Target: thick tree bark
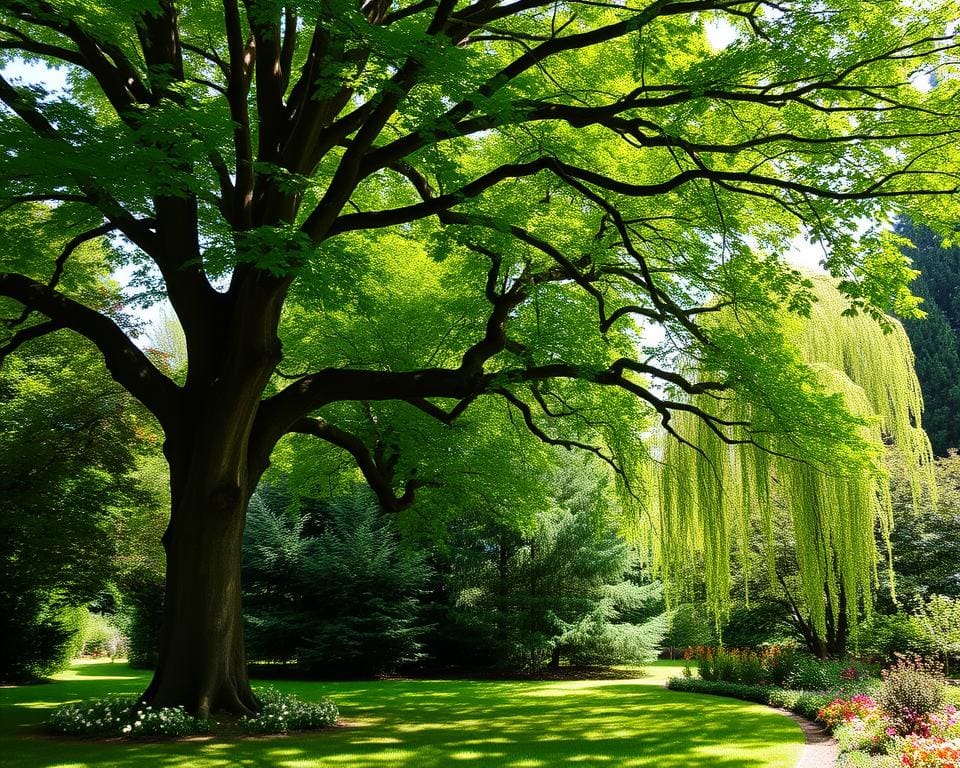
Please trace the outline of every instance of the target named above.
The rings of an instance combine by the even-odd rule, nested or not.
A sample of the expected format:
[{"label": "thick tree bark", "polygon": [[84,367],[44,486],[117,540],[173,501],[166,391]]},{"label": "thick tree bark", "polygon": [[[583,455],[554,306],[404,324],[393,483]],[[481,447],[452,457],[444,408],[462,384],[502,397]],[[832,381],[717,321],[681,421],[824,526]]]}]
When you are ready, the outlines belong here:
[{"label": "thick tree bark", "polygon": [[264,389],[281,356],[276,330],[282,293],[254,278],[231,289],[232,317],[199,340],[209,349],[220,351],[208,367],[192,367],[181,398],[181,418],[167,428],[164,450],[170,468],[171,518],[163,539],[167,563],[165,602],[157,671],[142,700],[158,706],[183,706],[190,712],[204,718],[215,712],[251,714],[260,708],[249,684],[244,651],[241,594],[242,537],[248,502],[268,464],[269,452],[251,449],[251,437]]},{"label": "thick tree bark", "polygon": [[235,495],[214,488],[207,497],[181,506],[178,520],[172,523],[163,541],[167,554],[165,608],[158,668],[143,698],[149,703],[160,706],[184,705],[188,711],[203,717],[217,711],[245,714],[256,711],[258,706],[249,685],[244,654],[240,576],[241,543],[247,494]]}]

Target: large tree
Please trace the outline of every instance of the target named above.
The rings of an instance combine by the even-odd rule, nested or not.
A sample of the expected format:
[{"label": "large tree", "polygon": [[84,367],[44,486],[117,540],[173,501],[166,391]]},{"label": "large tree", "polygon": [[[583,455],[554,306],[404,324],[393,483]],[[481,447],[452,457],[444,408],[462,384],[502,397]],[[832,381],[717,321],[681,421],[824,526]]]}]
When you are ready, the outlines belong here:
[{"label": "large tree", "polygon": [[[12,64],[1,79],[3,273],[0,285],[11,334],[6,350],[59,328],[71,328],[97,345],[113,377],[153,413],[164,431],[171,487],[165,618],[158,669],[144,699],[200,712],[256,709],[244,667],[239,579],[245,507],[279,440],[291,431],[313,435],[346,451],[388,510],[407,506],[425,481],[384,430],[349,431],[340,404],[392,401],[450,425],[479,398],[500,398],[537,438],[592,450],[628,482],[632,468],[617,456],[637,438],[597,403],[631,397],[669,425],[672,412],[697,412],[717,436],[733,425],[696,405],[735,381],[760,394],[770,366],[742,364],[745,346],[698,323],[718,306],[804,308],[810,298],[798,276],[773,259],[806,222],[816,240],[831,244],[827,262],[857,307],[870,311],[910,308],[905,261],[875,232],[856,239],[862,220],[882,218],[895,198],[956,192],[959,178],[947,161],[957,133],[955,5],[852,0],[652,0],[646,3],[581,0],[325,0],[315,2],[133,0],[105,5],[79,0],[1,0],[0,49]],[[391,303],[375,289],[380,261],[407,253],[425,266],[412,278],[436,291],[439,306],[396,316],[407,327],[406,362],[386,368],[343,345],[342,355],[300,355],[304,368],[283,365],[280,320],[308,307],[307,322],[287,325],[300,340],[325,331],[324,318],[338,312],[391,314]],[[185,333],[189,372],[181,385],[151,361],[113,310],[92,308],[66,286],[78,243],[107,237],[144,303],[167,297]],[[9,74],[31,59],[63,68],[63,88],[23,84]],[[824,400],[798,378],[790,414],[815,431]],[[711,353],[717,380],[692,380],[673,365],[676,350]],[[640,326],[660,326],[665,341],[655,351],[639,341]],[[914,85],[934,70],[935,85]],[[753,440],[742,428],[731,441]]]}]

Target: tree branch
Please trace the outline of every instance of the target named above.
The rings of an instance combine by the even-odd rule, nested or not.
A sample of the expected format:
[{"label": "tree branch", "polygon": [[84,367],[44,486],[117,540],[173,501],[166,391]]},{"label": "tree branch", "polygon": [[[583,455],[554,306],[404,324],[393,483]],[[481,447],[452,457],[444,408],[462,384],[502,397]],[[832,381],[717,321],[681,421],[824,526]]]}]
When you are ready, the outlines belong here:
[{"label": "tree branch", "polygon": [[58,326],[71,329],[88,339],[99,349],[113,378],[142,403],[156,416],[165,430],[176,426],[179,389],[175,383],[161,373],[119,327],[115,322],[104,315],[27,276],[14,273],[0,273],[0,296],[6,296],[48,317]]},{"label": "tree branch", "polygon": [[429,484],[413,478],[406,481],[402,494],[396,495],[393,485],[393,468],[379,463],[362,440],[354,435],[321,418],[304,418],[294,422],[289,431],[318,437],[348,452],[354,459],[358,467],[384,509],[395,512],[405,509],[413,503],[416,489]]}]

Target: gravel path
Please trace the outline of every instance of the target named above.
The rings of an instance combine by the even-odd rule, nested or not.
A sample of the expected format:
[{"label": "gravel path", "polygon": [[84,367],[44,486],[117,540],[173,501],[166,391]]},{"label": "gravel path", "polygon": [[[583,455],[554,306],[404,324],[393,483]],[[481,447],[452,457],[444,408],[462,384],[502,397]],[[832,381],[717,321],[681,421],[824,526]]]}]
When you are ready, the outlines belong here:
[{"label": "gravel path", "polygon": [[798,723],[805,736],[805,747],[796,768],[834,768],[839,752],[836,741],[832,738],[827,730],[819,725],[786,710],[778,710]]}]

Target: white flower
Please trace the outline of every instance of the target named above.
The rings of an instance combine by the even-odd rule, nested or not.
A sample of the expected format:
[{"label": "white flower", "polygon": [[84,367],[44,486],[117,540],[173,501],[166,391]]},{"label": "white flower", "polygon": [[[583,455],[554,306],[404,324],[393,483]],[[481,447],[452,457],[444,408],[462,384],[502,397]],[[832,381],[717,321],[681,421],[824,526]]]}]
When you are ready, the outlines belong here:
[{"label": "white flower", "polygon": [[122,728],[122,732],[125,733],[129,733],[132,729],[131,725],[127,724]]}]

